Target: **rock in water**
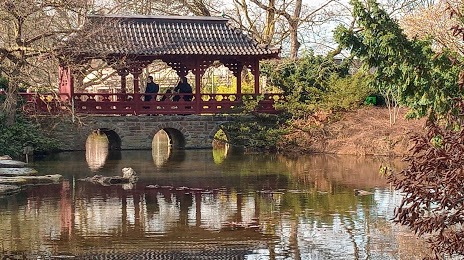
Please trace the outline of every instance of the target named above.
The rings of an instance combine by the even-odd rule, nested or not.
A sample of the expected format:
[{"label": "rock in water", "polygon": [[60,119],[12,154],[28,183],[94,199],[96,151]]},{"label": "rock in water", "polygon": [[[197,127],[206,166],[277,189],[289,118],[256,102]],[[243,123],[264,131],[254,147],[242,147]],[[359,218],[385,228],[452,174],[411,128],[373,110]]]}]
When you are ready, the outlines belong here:
[{"label": "rock in water", "polygon": [[52,184],[60,182],[63,178],[62,176],[58,174],[53,174],[55,175],[35,176],[29,176],[7,177],[1,177],[0,180],[0,184],[21,185],[29,185],[48,184]]},{"label": "rock in water", "polygon": [[78,179],[82,181],[87,181],[96,184],[98,183],[104,186],[115,185],[121,184],[126,186],[122,188],[128,189],[132,189],[134,185],[124,185],[127,184],[133,184],[137,182],[138,178],[137,174],[136,173],[132,168],[128,167],[122,169],[123,176],[114,176],[108,177],[100,175],[96,175],[92,177],[88,177],[83,179]]},{"label": "rock in water", "polygon": [[362,196],[371,195],[375,193],[363,190],[358,189],[354,189],[355,195],[358,196]]},{"label": "rock in water", "polygon": [[124,179],[128,179],[130,183],[135,183],[138,179],[138,177],[135,171],[130,167],[126,167],[122,169],[123,177]]},{"label": "rock in water", "polygon": [[6,176],[10,177],[19,176],[26,176],[35,175],[38,173],[37,170],[30,168],[26,168],[0,168],[0,176]]},{"label": "rock in water", "polygon": [[19,192],[21,189],[21,187],[16,185],[6,185],[0,184],[0,196],[5,195],[10,195]]},{"label": "rock in water", "polygon": [[25,167],[26,163],[19,161],[8,159],[4,160],[0,159],[0,168],[18,168]]}]

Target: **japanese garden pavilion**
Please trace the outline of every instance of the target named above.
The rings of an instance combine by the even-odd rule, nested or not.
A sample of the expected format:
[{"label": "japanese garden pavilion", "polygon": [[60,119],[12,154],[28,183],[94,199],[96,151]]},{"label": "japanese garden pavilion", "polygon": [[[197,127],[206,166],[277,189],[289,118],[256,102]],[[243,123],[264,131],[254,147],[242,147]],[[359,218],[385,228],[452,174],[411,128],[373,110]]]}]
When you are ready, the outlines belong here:
[{"label": "japanese garden pavilion", "polygon": [[[218,17],[176,16],[138,16],[116,15],[91,15],[81,30],[68,40],[61,53],[60,80],[59,91],[62,100],[72,100],[76,112],[95,114],[168,114],[186,113],[191,114],[216,113],[227,113],[246,98],[255,98],[260,95],[259,80],[259,60],[278,58],[280,49],[257,44],[252,38],[230,25],[227,19]],[[193,100],[174,102],[169,100],[161,102],[154,99],[148,103],[143,101],[144,94],[140,91],[140,77],[144,68],[156,60],[161,60],[174,70],[178,76],[185,76],[190,72],[194,75]],[[89,63],[94,59],[100,59],[106,62],[108,66],[114,69],[120,77],[120,93],[79,93],[75,91],[73,81],[79,64]],[[205,72],[215,62],[220,62],[230,70],[237,79],[236,93],[224,94],[201,93],[201,79]],[[250,70],[254,77],[254,94],[242,94],[242,72],[244,68]],[[274,112],[273,103],[282,96],[275,94],[265,94],[258,107],[258,112]],[[133,80],[133,93],[127,93],[127,77],[131,73]]]}]

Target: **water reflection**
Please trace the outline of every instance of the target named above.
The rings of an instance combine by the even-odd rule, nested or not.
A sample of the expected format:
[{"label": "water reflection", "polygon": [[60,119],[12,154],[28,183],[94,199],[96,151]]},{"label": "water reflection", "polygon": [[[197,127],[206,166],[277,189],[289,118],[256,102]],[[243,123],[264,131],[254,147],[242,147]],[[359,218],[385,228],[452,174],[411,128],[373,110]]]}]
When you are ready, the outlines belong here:
[{"label": "water reflection", "polygon": [[152,144],[152,153],[153,161],[156,166],[160,166],[166,163],[170,156],[172,147],[171,148],[170,140],[168,135],[164,130],[160,130],[160,131],[156,133],[153,139]]},{"label": "water reflection", "polygon": [[86,159],[89,168],[93,171],[97,171],[104,166],[109,153],[108,148],[109,142],[107,136],[99,131],[96,131],[89,135],[86,141]]},{"label": "water reflection", "polygon": [[[141,177],[133,190],[125,190],[117,186],[104,187],[84,182],[74,181],[85,173],[74,167],[67,172],[65,183],[50,187],[34,187],[19,195],[0,200],[0,240],[5,251],[14,250],[52,255],[67,252],[73,255],[88,256],[100,254],[117,258],[126,257],[153,259],[149,256],[163,256],[167,259],[219,259],[307,259],[421,259],[426,251],[421,241],[413,238],[411,234],[390,223],[393,209],[399,202],[400,196],[391,190],[377,171],[382,161],[375,158],[341,157],[335,156],[303,156],[296,159],[265,155],[227,156],[221,164],[214,163],[212,152],[208,151],[183,151],[180,158],[173,153],[171,158],[176,159],[158,167],[153,165],[149,152],[123,152],[119,165],[135,164]],[[41,171],[55,171],[50,161],[39,161],[34,164]],[[373,195],[360,197],[354,195],[355,188],[373,191]],[[102,175],[113,174],[105,168],[100,169]],[[54,164],[67,164],[61,160]]]},{"label": "water reflection", "polygon": [[219,164],[221,164],[226,158],[229,152],[230,146],[229,144],[224,142],[214,141],[213,144],[214,142],[213,148],[214,146],[213,153],[213,157],[214,163]]}]

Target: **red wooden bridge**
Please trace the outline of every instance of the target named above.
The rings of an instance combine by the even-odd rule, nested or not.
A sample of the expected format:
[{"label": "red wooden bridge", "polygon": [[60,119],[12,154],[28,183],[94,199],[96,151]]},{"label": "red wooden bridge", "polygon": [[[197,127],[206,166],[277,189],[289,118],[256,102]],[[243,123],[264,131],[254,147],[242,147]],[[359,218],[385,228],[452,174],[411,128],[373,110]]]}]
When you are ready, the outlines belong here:
[{"label": "red wooden bridge", "polygon": [[[152,94],[153,98],[149,101],[143,101],[146,94],[120,93],[115,94],[93,93],[74,93],[72,98],[62,93],[60,98],[55,94],[44,94],[22,93],[20,94],[24,99],[23,111],[29,114],[57,114],[71,111],[76,113],[87,114],[128,115],[171,115],[178,114],[182,115],[189,114],[231,114],[240,112],[240,106],[247,102],[257,102],[256,112],[263,113],[276,113],[274,106],[276,102],[283,99],[283,94],[264,94],[259,96],[251,94],[201,94],[200,99],[196,99],[196,95],[192,101],[184,101],[181,96],[186,95],[181,93],[163,94]],[[174,95],[181,95],[180,101],[171,101]],[[161,101],[163,95],[167,98]]]},{"label": "red wooden bridge", "polygon": [[[58,94],[52,95],[22,94],[26,100],[25,111],[30,112],[59,112],[67,108],[77,113],[98,114],[132,114],[136,115],[149,114],[214,114],[233,113],[241,105],[249,100],[257,103],[256,112],[275,113],[274,103],[284,98],[281,94],[261,94],[260,82],[259,60],[278,58],[280,49],[261,44],[231,25],[229,21],[221,17],[162,16],[93,15],[88,17],[82,29],[66,41],[59,51],[60,62],[59,89]],[[153,94],[151,101],[144,101],[142,72],[155,61],[161,61],[176,72],[180,79],[190,73],[193,85],[192,101],[172,101],[172,95],[187,95],[182,93],[164,94]],[[82,91],[83,80],[81,76],[93,73],[91,63],[96,60],[102,61],[120,77],[119,93],[86,93]],[[223,64],[236,78],[236,93],[225,94],[205,93],[201,85],[206,70],[216,64]],[[242,73],[244,69],[252,75],[253,92],[249,94],[242,93]],[[129,74],[133,81],[128,88],[127,83]]]}]

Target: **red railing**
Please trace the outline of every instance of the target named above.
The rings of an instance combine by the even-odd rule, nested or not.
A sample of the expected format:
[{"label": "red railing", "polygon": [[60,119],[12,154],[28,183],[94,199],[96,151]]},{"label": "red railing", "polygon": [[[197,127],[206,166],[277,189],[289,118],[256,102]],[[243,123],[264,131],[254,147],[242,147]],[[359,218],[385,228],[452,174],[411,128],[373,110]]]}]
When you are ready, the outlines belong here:
[{"label": "red railing", "polygon": [[[100,93],[74,93],[72,99],[68,96],[58,96],[50,94],[41,94],[21,93],[25,101],[24,110],[29,113],[33,112],[38,113],[49,113],[54,114],[62,112],[65,110],[88,114],[115,114],[124,115],[131,114],[135,115],[148,114],[157,114],[161,115],[178,114],[223,114],[234,113],[235,109],[242,105],[244,100],[254,100],[259,99],[258,105],[256,111],[263,113],[276,113],[274,106],[275,102],[284,99],[283,94],[266,94],[257,96],[250,94],[202,94],[199,101],[193,96],[191,101],[184,101],[185,94],[152,94],[151,101],[144,101],[146,94],[136,94],[130,93],[124,94],[118,93],[114,94]],[[174,97],[178,95],[179,101],[172,101],[177,99]]]}]

